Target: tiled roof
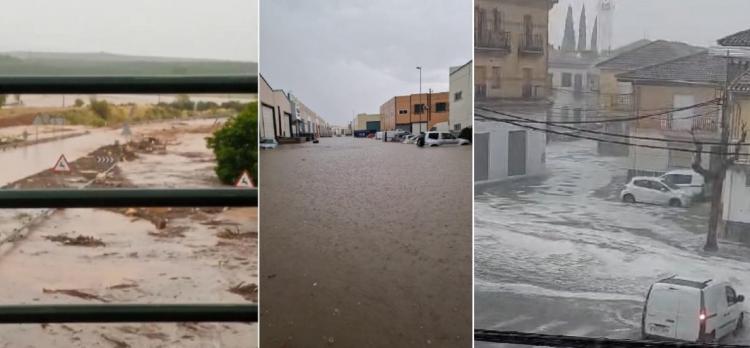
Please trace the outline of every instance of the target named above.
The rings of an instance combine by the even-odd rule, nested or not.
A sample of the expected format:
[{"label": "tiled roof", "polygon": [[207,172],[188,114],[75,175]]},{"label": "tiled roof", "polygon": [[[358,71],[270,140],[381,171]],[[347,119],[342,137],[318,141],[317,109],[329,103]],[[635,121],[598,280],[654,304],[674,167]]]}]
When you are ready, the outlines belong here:
[{"label": "tiled roof", "polygon": [[684,57],[679,58],[663,63],[654,65],[617,75],[617,79],[628,80],[643,80],[673,82],[719,84],[726,82],[727,68],[727,61],[721,57],[711,55],[709,52],[706,51]]},{"label": "tiled roof", "polygon": [[750,47],[750,29],[743,31],[727,36],[717,41],[722,46],[735,46]]},{"label": "tiled roof", "polygon": [[668,61],[703,51],[705,49],[678,42],[674,42],[662,40],[658,40],[637,48],[622,53],[597,64],[597,68],[629,71]]}]

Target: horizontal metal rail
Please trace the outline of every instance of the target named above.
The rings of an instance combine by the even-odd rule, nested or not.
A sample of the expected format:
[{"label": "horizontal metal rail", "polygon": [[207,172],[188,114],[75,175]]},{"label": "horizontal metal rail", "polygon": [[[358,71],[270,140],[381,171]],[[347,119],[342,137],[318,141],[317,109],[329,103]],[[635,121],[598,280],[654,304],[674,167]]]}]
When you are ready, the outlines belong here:
[{"label": "horizontal metal rail", "polygon": [[258,322],[258,315],[257,306],[249,304],[106,304],[99,304],[95,305],[22,305],[0,306],[0,324],[74,323],[87,323],[162,322]]},{"label": "horizontal metal rail", "polygon": [[257,190],[241,188],[199,189],[126,189],[32,189],[28,190],[14,189],[8,189],[0,190],[0,208],[92,208],[105,207],[109,208],[124,207],[252,207],[257,206]]},{"label": "horizontal metal rail", "polygon": [[734,345],[725,345],[694,343],[653,341],[618,339],[596,338],[554,335],[550,335],[518,332],[486,330],[476,329],[474,332],[474,341],[480,342],[526,345],[533,346],[562,347],[582,348],[597,347],[639,348],[646,347],[679,347],[683,348],[702,347],[720,347],[737,348],[746,346]]},{"label": "horizontal metal rail", "polygon": [[0,76],[0,94],[156,94],[187,93],[256,94],[258,90],[257,84],[258,80],[256,75],[211,75],[201,76],[196,76]]}]

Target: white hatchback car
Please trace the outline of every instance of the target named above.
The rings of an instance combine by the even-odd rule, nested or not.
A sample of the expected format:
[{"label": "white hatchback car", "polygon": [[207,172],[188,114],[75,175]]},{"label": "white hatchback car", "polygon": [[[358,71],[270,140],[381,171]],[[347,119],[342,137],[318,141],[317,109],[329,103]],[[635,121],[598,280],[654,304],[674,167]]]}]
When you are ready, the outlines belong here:
[{"label": "white hatchback car", "polygon": [[471,143],[468,140],[456,137],[450,133],[444,132],[430,131],[425,134],[425,145],[432,146],[437,146],[441,145],[448,144],[469,145]]},{"label": "white hatchback car", "polygon": [[715,342],[725,336],[742,328],[744,317],[743,306],[744,296],[739,294],[726,282],[710,280],[693,280],[673,277],[658,281],[651,286],[646,297],[642,318],[642,335],[644,339],[654,338],[707,343]]},{"label": "white hatchback car", "polygon": [[682,190],[677,186],[654,177],[633,177],[620,194],[622,201],[629,203],[634,203],[638,202],[665,205],[676,207],[686,207],[691,203],[690,194]]}]

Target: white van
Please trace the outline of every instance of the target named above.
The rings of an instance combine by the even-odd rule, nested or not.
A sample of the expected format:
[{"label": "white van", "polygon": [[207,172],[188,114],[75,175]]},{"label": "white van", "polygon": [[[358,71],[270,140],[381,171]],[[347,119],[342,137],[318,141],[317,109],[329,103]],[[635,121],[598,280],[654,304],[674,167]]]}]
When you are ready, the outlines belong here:
[{"label": "white van", "polygon": [[680,170],[676,170],[670,171],[659,177],[662,181],[670,183],[680,187],[680,189],[692,196],[698,196],[704,193],[705,182],[703,176],[696,172],[690,169],[682,169]]},{"label": "white van", "polygon": [[695,342],[715,342],[725,336],[738,330],[742,327],[744,318],[743,307],[744,296],[739,294],[726,282],[721,282],[710,280],[693,280],[675,277],[671,277],[654,283],[649,289],[644,306],[642,320],[642,334],[645,339],[656,338]]}]

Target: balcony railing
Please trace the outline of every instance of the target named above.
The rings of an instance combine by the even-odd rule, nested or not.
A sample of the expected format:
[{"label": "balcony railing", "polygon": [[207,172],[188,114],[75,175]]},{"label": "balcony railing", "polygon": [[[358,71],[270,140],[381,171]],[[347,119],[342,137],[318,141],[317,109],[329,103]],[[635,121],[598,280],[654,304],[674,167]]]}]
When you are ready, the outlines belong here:
[{"label": "balcony railing", "polygon": [[524,34],[521,38],[520,42],[519,53],[534,54],[544,54],[544,47],[547,45],[544,35],[540,34],[534,34],[532,35],[528,34]]},{"label": "balcony railing", "polygon": [[480,50],[505,51],[510,51],[511,47],[511,33],[506,31],[497,31],[495,32],[485,33],[479,37],[476,43],[476,48]]},{"label": "balcony railing", "polygon": [[618,110],[631,110],[633,107],[633,96],[630,94],[620,94],[611,96],[611,101],[610,105],[611,105],[613,109]]},{"label": "balcony railing", "polygon": [[703,132],[714,132],[718,131],[718,119],[714,116],[705,116],[681,119],[675,119],[671,113],[668,118],[661,120],[660,127],[662,130],[675,131],[689,131],[691,130]]}]

